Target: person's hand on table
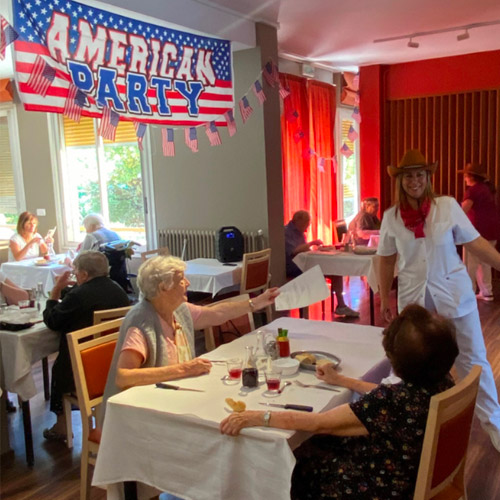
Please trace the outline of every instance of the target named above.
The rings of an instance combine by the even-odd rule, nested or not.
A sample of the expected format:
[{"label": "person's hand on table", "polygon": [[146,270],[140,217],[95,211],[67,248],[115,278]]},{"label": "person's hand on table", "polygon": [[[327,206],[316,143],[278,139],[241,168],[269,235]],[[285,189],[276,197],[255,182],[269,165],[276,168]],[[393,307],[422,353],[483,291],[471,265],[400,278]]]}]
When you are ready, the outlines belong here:
[{"label": "person's hand on table", "polygon": [[206,374],[210,372],[212,364],[209,360],[201,358],[195,358],[184,363],[184,367],[187,376],[194,376]]},{"label": "person's hand on table", "polygon": [[239,434],[240,430],[246,427],[260,426],[264,425],[264,411],[257,411],[250,410],[242,412],[235,412],[230,415],[220,422],[220,433],[235,436]]},{"label": "person's hand on table", "polygon": [[342,386],[341,380],[343,376],[339,374],[332,363],[327,363],[329,364],[324,364],[320,366],[316,366],[316,377],[321,380],[322,380],[331,385],[338,385]]},{"label": "person's hand on table", "polygon": [[274,287],[268,289],[257,297],[252,300],[256,308],[257,309],[261,309],[265,307],[274,303],[276,298],[280,293],[280,288]]},{"label": "person's hand on table", "polygon": [[318,246],[323,244],[322,240],[318,239],[308,242],[308,245],[309,247],[314,246]]}]

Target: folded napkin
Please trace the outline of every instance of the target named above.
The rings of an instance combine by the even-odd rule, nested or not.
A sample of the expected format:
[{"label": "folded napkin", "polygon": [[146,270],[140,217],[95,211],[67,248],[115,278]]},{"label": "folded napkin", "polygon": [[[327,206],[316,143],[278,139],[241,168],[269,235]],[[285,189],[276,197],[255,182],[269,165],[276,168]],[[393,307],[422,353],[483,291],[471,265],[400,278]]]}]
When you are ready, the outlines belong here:
[{"label": "folded napkin", "polygon": [[8,305],[17,305],[19,301],[24,300],[29,300],[29,295],[27,291],[16,286],[9,285],[5,282],[0,282],[0,291]]}]

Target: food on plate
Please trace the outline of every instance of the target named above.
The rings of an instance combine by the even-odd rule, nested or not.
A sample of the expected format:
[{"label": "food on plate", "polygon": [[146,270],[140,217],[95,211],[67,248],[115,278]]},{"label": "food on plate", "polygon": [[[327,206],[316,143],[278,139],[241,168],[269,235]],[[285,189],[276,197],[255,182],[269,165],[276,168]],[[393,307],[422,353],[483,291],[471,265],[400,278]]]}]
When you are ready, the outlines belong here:
[{"label": "food on plate", "polygon": [[297,354],[295,357],[299,362],[309,364],[315,364],[316,362],[316,357],[314,354],[305,352],[306,353]]},{"label": "food on plate", "polygon": [[246,407],[246,404],[242,401],[236,401],[231,398],[226,398],[225,400],[229,407],[235,412],[241,412],[245,411]]},{"label": "food on plate", "polygon": [[330,360],[326,359],[321,359],[316,362],[316,366],[319,367],[333,363]]}]

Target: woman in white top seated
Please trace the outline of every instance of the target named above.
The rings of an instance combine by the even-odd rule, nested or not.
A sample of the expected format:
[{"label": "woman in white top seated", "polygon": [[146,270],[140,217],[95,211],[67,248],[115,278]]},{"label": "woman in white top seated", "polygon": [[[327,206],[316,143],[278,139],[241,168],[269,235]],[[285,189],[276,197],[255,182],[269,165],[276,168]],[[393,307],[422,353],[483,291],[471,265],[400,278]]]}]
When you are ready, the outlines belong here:
[{"label": "woman in white top seated", "polygon": [[113,241],[120,240],[120,236],[115,232],[106,228],[104,219],[101,215],[92,213],[87,215],[83,220],[83,224],[87,233],[79,249],[78,248],[79,253],[86,250],[99,250],[100,245],[106,243]]},{"label": "woman in white top seated", "polygon": [[47,245],[53,242],[52,238],[48,235],[44,240],[37,231],[38,219],[35,215],[27,211],[21,213],[18,219],[16,233],[10,238],[8,256],[8,261],[19,261],[25,259],[37,257],[41,254],[45,254],[49,251]]}]

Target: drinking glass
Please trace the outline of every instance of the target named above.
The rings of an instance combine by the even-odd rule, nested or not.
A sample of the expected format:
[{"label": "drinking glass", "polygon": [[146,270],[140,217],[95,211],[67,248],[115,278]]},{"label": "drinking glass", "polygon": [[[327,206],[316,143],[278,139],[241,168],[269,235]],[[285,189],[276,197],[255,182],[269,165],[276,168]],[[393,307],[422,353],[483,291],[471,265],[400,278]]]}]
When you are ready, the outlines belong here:
[{"label": "drinking glass", "polygon": [[241,378],[242,370],[242,359],[240,358],[234,358],[227,360],[226,364],[227,366],[228,376],[228,380],[233,381],[237,381]]},{"label": "drinking glass", "polygon": [[280,387],[281,377],[281,373],[273,370],[269,371],[270,370],[266,371],[265,372],[265,377],[268,391],[271,392],[278,392]]}]

